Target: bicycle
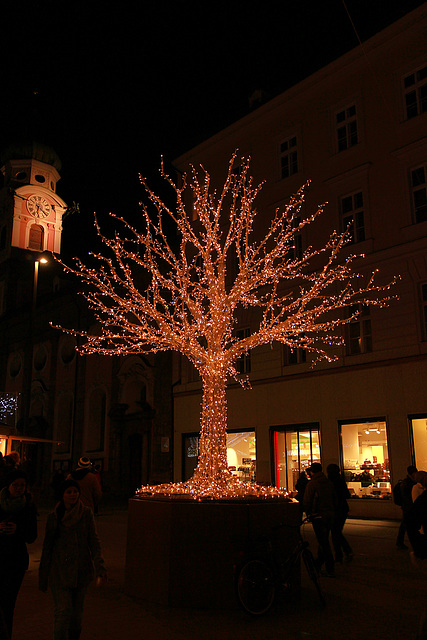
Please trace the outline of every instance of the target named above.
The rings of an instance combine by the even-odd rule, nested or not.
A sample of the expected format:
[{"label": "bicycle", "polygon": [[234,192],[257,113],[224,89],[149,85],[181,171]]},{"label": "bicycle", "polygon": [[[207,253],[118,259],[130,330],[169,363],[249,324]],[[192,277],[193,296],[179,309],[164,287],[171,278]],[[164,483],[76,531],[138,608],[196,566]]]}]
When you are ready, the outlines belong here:
[{"label": "bicycle", "polygon": [[[258,538],[255,542],[251,543],[245,559],[236,570],[236,594],[239,603],[248,614],[255,615],[263,615],[271,609],[279,591],[290,593],[295,589],[301,557],[307,573],[315,588],[322,606],[326,606],[319,582],[319,574],[314,557],[309,547],[309,542],[303,539],[299,525],[295,526],[282,523],[272,528],[270,537]],[[278,557],[278,549],[283,548],[283,540],[280,540],[280,532],[285,528],[291,528],[297,531],[298,542],[282,562]],[[309,519],[305,519],[302,524],[306,523]]]}]

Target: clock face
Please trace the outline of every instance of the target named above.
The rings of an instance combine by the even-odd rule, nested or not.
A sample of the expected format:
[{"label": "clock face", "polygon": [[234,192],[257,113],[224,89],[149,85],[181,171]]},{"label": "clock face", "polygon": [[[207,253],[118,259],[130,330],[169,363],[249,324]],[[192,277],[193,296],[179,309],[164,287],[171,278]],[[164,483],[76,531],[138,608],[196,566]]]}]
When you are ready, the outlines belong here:
[{"label": "clock face", "polygon": [[50,213],[51,208],[49,202],[44,198],[40,196],[33,195],[28,198],[27,203],[27,208],[30,214],[34,216],[39,218],[43,217],[47,217]]}]

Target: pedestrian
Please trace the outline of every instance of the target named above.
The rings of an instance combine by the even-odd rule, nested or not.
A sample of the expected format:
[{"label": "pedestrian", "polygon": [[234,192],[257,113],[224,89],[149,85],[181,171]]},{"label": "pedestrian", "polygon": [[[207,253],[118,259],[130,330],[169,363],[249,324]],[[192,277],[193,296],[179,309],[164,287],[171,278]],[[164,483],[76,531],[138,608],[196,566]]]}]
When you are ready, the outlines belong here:
[{"label": "pedestrian", "polygon": [[397,549],[402,550],[406,550],[408,548],[404,541],[407,525],[406,523],[409,511],[413,505],[412,496],[412,489],[416,483],[416,476],[418,472],[417,468],[413,465],[409,465],[407,468],[407,476],[396,484],[393,490],[394,502],[401,507],[402,513],[402,517],[397,536],[396,543]]},{"label": "pedestrian", "polygon": [[353,558],[353,552],[351,547],[343,533],[344,526],[349,512],[349,506],[347,501],[351,496],[344,478],[341,473],[339,466],[333,463],[327,466],[327,476],[334,486],[336,499],[334,517],[331,529],[331,535],[335,556],[335,562],[342,563],[344,555],[348,562]]},{"label": "pedestrian", "polygon": [[306,473],[303,470],[300,474],[295,486],[296,492],[296,499],[300,506],[300,511],[302,516],[304,509],[303,504],[303,500],[306,487],[309,481]]},{"label": "pedestrian", "polygon": [[102,496],[102,492],[99,481],[93,473],[91,460],[87,457],[84,456],[79,459],[78,467],[68,475],[67,479],[72,479],[79,483],[80,489],[80,499],[82,503],[90,508],[94,514],[95,510],[95,507],[99,502]]},{"label": "pedestrian", "polygon": [[77,482],[71,479],[65,481],[61,490],[61,499],[53,512],[48,516],[39,571],[39,589],[46,592],[49,585],[53,596],[54,606],[54,640],[78,640],[81,633],[84,600],[89,583],[96,577],[98,585],[107,577],[93,514],[90,508],[84,505],[80,499],[80,488]]},{"label": "pedestrian", "polygon": [[13,615],[16,601],[25,573],[29,565],[29,557],[26,545],[34,542],[37,537],[37,518],[36,509],[30,495],[27,491],[28,485],[28,479],[25,473],[19,470],[14,470],[8,474],[6,486],[0,492],[0,565],[1,569],[0,592],[0,615],[3,626],[7,629],[9,639],[12,634]]},{"label": "pedestrian", "polygon": [[335,575],[334,568],[334,559],[330,545],[329,536],[333,522],[336,502],[334,486],[330,480],[324,475],[321,463],[313,462],[307,471],[310,480],[305,490],[303,503],[305,512],[310,519],[318,544],[318,562],[319,570],[325,563],[326,575],[332,577]]},{"label": "pedestrian", "polygon": [[412,498],[412,502],[415,503],[416,499],[425,491],[427,484],[427,472],[420,470],[415,475],[415,483],[412,488],[411,493]]}]

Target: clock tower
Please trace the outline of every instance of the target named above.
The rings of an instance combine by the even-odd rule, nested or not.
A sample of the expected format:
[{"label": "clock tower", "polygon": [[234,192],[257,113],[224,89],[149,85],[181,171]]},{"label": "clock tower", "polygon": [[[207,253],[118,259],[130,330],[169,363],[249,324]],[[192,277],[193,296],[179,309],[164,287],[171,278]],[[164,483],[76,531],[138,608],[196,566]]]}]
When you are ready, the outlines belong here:
[{"label": "clock tower", "polygon": [[13,145],[3,154],[1,170],[4,177],[4,186],[2,190],[0,206],[0,252],[4,258],[10,246],[32,251],[60,253],[61,246],[62,218],[67,205],[56,193],[56,186],[60,178],[59,172],[61,165],[59,158],[52,148],[33,142],[20,145]]}]

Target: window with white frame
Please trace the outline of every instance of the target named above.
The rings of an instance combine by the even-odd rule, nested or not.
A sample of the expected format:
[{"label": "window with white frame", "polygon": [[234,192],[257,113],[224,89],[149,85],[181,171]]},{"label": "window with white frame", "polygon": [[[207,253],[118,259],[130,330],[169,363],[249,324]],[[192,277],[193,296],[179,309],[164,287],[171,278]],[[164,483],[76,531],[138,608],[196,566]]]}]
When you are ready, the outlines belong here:
[{"label": "window with white frame", "polygon": [[281,142],[280,149],[280,165],[281,177],[282,179],[290,177],[298,172],[298,161],[297,136],[292,136]]},{"label": "window with white frame", "polygon": [[423,283],[421,286],[421,298],[422,312],[423,332],[423,336],[424,340],[427,340],[427,283]]},{"label": "window with white frame", "polygon": [[361,242],[365,240],[365,228],[364,213],[363,192],[357,192],[341,198],[340,203],[340,207],[342,230],[350,232],[350,243],[356,243]]},{"label": "window with white frame", "polygon": [[406,118],[409,119],[418,116],[427,111],[427,66],[423,66],[423,67],[404,77],[403,81],[403,85],[405,108]]},{"label": "window with white frame", "polygon": [[352,105],[344,109],[343,109],[336,113],[337,141],[338,151],[340,152],[358,144],[358,131],[357,122],[356,105]]},{"label": "window with white frame", "polygon": [[350,314],[359,312],[357,316],[347,325],[347,354],[352,355],[370,352],[372,351],[372,334],[370,313],[370,309],[368,305],[355,305],[350,308]]},{"label": "window with white frame", "polygon": [[412,203],[414,222],[419,223],[427,221],[427,195],[426,166],[421,166],[411,171],[410,176],[412,199]]},{"label": "window with white frame", "polygon": [[[251,354],[249,350],[248,352],[241,355],[236,362],[236,371],[240,374],[247,374],[251,372]],[[250,336],[250,328],[243,328],[236,331],[236,336],[239,341]]]}]

